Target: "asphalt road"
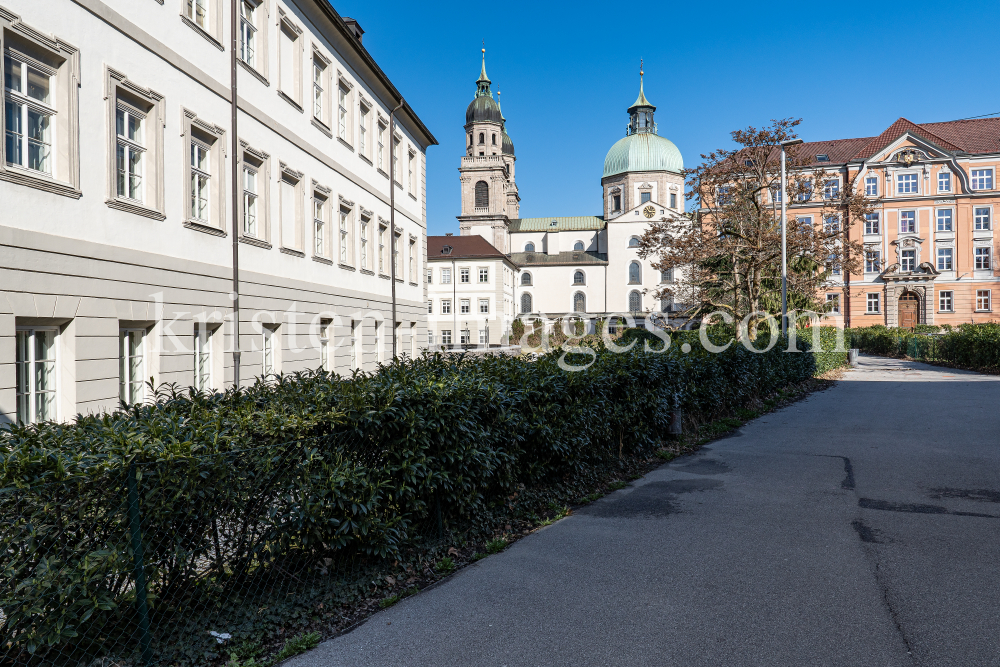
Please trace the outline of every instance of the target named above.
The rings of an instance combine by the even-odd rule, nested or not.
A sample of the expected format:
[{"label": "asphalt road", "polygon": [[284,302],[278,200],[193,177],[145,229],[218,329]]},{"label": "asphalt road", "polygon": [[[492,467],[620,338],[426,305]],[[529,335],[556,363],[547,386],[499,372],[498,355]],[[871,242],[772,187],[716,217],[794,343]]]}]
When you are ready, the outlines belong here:
[{"label": "asphalt road", "polygon": [[512,545],[508,550],[460,571],[440,585],[385,610],[360,627],[287,663],[295,667],[370,666],[775,666],[899,666],[1000,667],[1000,378],[886,359],[864,358],[834,387],[750,423],[735,434],[662,467],[629,486]]}]

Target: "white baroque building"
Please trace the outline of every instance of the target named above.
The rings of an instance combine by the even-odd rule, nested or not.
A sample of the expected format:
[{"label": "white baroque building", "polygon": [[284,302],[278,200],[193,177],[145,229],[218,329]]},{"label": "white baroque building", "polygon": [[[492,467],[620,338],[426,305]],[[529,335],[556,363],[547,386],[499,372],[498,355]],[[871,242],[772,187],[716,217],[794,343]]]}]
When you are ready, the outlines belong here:
[{"label": "white baroque building", "polygon": [[[63,419],[147,398],[144,380],[217,390],[234,382],[234,253],[239,257],[241,383],[265,374],[323,366],[339,373],[371,367],[391,355],[393,335],[401,353],[412,354],[426,345],[426,288],[423,274],[426,252],[425,151],[437,142],[362,45],[362,29],[319,0],[0,0],[0,40],[5,106],[0,151],[0,422]],[[238,6],[236,131],[233,124],[230,6]],[[392,264],[396,267],[397,319],[391,318]],[[395,110],[395,134],[390,136],[390,115]],[[397,256],[389,257],[394,234]]]},{"label": "white baroque building", "polygon": [[605,159],[602,181],[603,213],[598,216],[519,218],[520,199],[515,181],[515,152],[499,104],[493,99],[484,60],[475,96],[467,108],[465,129],[467,150],[459,165],[462,209],[458,217],[461,235],[480,235],[518,266],[514,298],[517,315],[555,317],[575,316],[591,321],[616,313],[630,313],[641,317],[657,311],[668,318],[681,308],[669,298],[657,299],[656,292],[673,284],[673,272],[653,269],[651,260],[638,257],[638,241],[652,220],[671,219],[684,211],[683,158],[674,143],[658,134],[654,117],[655,107],[644,96],[642,78],[638,98],[628,109],[629,121],[625,136],[612,146]]}]

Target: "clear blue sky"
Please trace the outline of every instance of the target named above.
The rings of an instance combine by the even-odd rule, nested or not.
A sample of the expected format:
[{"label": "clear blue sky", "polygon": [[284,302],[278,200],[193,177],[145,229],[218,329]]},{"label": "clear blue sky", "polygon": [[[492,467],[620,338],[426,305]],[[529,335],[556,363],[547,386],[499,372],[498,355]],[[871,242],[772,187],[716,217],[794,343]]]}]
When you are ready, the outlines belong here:
[{"label": "clear blue sky", "polygon": [[1000,21],[1000,4],[994,0],[802,3],[690,2],[555,3],[547,2],[380,2],[349,0],[333,3],[339,14],[356,18],[365,31],[364,44],[441,143],[428,149],[428,233],[456,232],[460,199],[457,167],[464,150],[464,111],[473,96],[479,71],[481,40],[486,39],[487,72],[500,96],[509,133],[515,145],[522,217],[601,214],[600,180],[606,151],[625,133],[626,109],[637,96],[639,59],[645,58],[646,95],[655,106],[659,132],[677,144],[688,167],[700,162],[699,154],[730,145],[729,131],[788,116],[804,118],[800,134],[807,140],[873,136],[903,115],[916,123],[951,120],[1000,111],[1000,87],[996,73],[995,30]]}]

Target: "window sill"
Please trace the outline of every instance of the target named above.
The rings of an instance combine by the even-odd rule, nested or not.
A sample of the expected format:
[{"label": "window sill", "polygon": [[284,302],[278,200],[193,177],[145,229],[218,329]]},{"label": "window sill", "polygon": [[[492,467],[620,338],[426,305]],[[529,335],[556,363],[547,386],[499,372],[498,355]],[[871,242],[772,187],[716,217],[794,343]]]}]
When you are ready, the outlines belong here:
[{"label": "window sill", "polygon": [[367,269],[362,268],[361,270],[360,268],[360,273],[367,275],[373,276],[375,275],[374,271]]},{"label": "window sill", "polygon": [[3,164],[0,168],[0,180],[38,189],[46,192],[78,199],[82,196],[82,191],[68,183],[57,181],[46,175],[15,167]]},{"label": "window sill", "polygon": [[866,315],[881,315],[881,312],[879,311],[867,311],[863,314]]},{"label": "window sill", "polygon": [[272,248],[272,244],[264,240],[254,237],[240,235],[239,242],[257,247],[268,250]]},{"label": "window sill", "polygon": [[338,266],[342,269],[343,269],[351,271],[356,271],[356,268],[354,266],[340,262],[339,261]]},{"label": "window sill", "polygon": [[974,310],[974,313],[992,313],[992,311],[991,309],[987,310],[982,310],[976,309],[978,310]]},{"label": "window sill", "polygon": [[280,247],[280,252],[291,255],[296,257],[303,258],[306,256],[304,252],[299,250],[284,247]]},{"label": "window sill", "polygon": [[[935,312],[939,313],[937,314],[954,314],[955,310],[939,310]],[[990,312],[988,311],[981,311],[983,312]],[[979,312],[981,312],[980,311],[976,311]]]},{"label": "window sill", "polygon": [[419,286],[418,283],[411,281],[409,283],[410,286],[415,286],[413,287]]},{"label": "window sill", "polygon": [[106,204],[110,208],[138,215],[160,221],[165,220],[166,216],[161,212],[143,205],[141,203],[123,198],[107,199]]},{"label": "window sill", "polygon": [[311,124],[329,138],[333,138],[332,130],[321,121],[314,116],[311,119]]},{"label": "window sill", "polygon": [[221,237],[226,237],[228,233],[224,230],[213,226],[203,221],[190,219],[183,222],[184,227],[197,231]]},{"label": "window sill", "polygon": [[391,276],[381,273],[379,273],[379,278],[385,279],[387,280],[391,280]]},{"label": "window sill", "polygon": [[189,26],[191,28],[219,50],[224,52],[225,50],[221,42],[214,36],[207,32],[186,16],[182,14],[181,15],[182,22]]},{"label": "window sill", "polygon": [[311,260],[324,264],[333,266],[333,262],[331,259],[321,256],[313,255]]},{"label": "window sill", "polygon": [[372,161],[365,155],[359,152],[358,155],[359,157],[371,166],[373,165]]},{"label": "window sill", "polygon": [[277,92],[279,96],[290,104],[300,112],[303,112],[303,107],[282,90],[278,90]]},{"label": "window sill", "polygon": [[417,197],[413,194],[408,192],[408,196],[416,202],[417,201]]},{"label": "window sill", "polygon": [[377,172],[387,179],[390,177],[388,175],[381,167],[377,168]]},{"label": "window sill", "polygon": [[237,59],[238,63],[242,66],[244,70],[248,72],[264,85],[269,88],[269,82],[267,78],[259,71],[241,59]]},{"label": "window sill", "polygon": [[349,150],[354,153],[354,149],[352,145],[342,138],[338,136],[337,141],[344,146]]}]

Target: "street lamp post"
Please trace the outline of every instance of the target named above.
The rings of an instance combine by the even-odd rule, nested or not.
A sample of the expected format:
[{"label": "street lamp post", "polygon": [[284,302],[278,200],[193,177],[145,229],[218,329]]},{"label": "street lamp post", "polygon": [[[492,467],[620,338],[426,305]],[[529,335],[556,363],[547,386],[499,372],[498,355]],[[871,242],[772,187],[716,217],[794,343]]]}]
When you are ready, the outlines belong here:
[{"label": "street lamp post", "polygon": [[780,158],[781,180],[780,186],[781,214],[780,226],[781,232],[781,277],[782,281],[781,294],[781,332],[783,336],[787,334],[787,264],[786,241],[786,199],[787,195],[786,182],[786,147],[803,143],[803,139],[792,139],[780,142],[781,152]]}]

